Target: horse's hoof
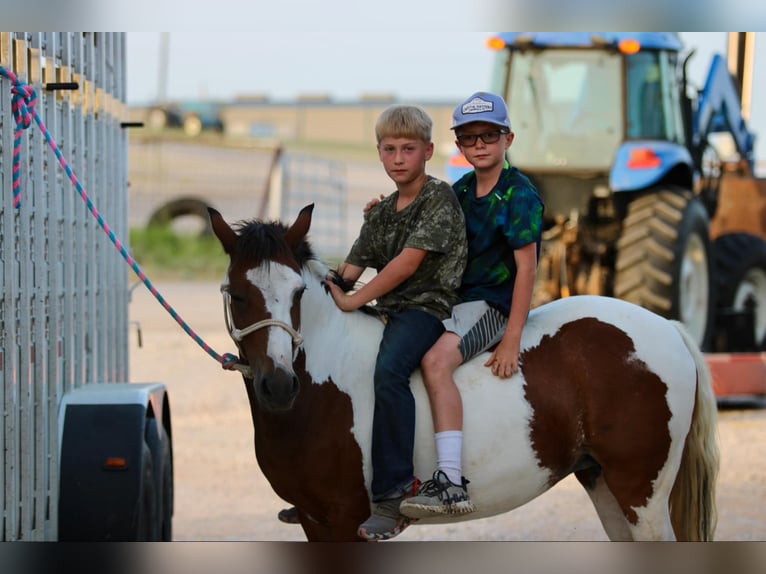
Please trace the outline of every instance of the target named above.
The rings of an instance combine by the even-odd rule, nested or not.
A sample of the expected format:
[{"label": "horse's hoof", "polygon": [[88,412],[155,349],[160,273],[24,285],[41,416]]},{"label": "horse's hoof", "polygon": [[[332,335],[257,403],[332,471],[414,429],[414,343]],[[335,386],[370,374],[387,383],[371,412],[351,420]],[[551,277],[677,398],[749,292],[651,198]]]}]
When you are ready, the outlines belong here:
[{"label": "horse's hoof", "polygon": [[292,507],[283,509],[278,512],[278,520],[284,523],[289,524],[300,524],[300,521],[298,511],[296,507]]}]

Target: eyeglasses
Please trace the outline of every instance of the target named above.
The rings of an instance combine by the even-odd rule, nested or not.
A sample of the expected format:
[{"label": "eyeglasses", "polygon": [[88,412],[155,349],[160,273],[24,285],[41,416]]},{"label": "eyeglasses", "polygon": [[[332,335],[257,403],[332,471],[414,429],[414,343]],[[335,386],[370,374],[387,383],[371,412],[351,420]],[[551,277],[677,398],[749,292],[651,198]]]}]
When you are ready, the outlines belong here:
[{"label": "eyeglasses", "polygon": [[495,130],[477,134],[464,134],[456,135],[457,142],[462,146],[467,147],[473,147],[477,142],[478,137],[486,144],[493,144],[499,141],[501,135],[510,133],[506,130]]}]

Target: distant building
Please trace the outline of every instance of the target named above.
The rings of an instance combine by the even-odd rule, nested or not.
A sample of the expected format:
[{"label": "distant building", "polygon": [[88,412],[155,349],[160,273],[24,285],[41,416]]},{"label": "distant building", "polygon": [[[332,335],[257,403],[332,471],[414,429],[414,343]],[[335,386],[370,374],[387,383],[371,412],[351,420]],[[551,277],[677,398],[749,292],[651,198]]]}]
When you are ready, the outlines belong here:
[{"label": "distant building", "polygon": [[[434,122],[433,139],[438,151],[443,154],[449,154],[454,147],[452,133],[450,129],[452,111],[456,102],[420,102],[400,101],[393,94],[367,94],[354,101],[335,101],[327,94],[305,94],[293,100],[273,101],[263,94],[246,94],[220,105],[219,112],[223,133],[233,137],[252,137],[285,140],[295,140],[356,145],[375,145],[374,126],[378,116],[388,106],[395,103],[414,103],[423,107],[431,116]],[[141,121],[148,112],[146,107],[133,107],[130,112],[132,120]]]}]

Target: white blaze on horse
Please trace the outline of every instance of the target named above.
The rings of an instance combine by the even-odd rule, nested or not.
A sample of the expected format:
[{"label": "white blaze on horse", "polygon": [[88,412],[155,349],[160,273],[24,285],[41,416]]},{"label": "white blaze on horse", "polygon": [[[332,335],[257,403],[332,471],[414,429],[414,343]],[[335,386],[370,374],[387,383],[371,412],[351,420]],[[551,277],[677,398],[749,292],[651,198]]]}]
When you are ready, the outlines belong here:
[{"label": "white blaze on horse", "polygon": [[[509,379],[496,378],[484,365],[485,354],[460,367],[454,375],[464,403],[463,467],[477,511],[457,519],[475,519],[507,512],[534,499],[572,472],[587,491],[610,540],[711,540],[716,525],[715,488],[719,462],[716,438],[716,402],[702,354],[680,326],[635,305],[608,297],[579,296],[558,300],[532,310],[523,331],[520,372]],[[237,343],[254,424],[256,459],[277,495],[296,506],[308,540],[357,540],[357,527],[370,514],[370,452],[373,403],[373,372],[383,328],[380,319],[360,311],[341,312],[323,285],[329,267],[315,258],[306,239],[314,205],[304,208],[292,225],[251,221],[231,228],[215,210],[210,209],[212,228],[231,259],[223,289],[228,329]],[[415,475],[428,477],[436,465],[431,412],[419,371],[410,380],[416,403]],[[422,519],[417,525],[456,519]]]}]

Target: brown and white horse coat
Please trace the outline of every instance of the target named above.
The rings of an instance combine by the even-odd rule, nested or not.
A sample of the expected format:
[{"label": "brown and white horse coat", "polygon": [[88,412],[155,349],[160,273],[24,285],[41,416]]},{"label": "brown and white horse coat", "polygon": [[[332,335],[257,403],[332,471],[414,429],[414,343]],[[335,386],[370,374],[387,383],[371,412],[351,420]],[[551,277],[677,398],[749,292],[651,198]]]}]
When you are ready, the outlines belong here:
[{"label": "brown and white horse coat", "polygon": [[[554,301],[531,311],[523,332],[520,372],[505,381],[492,375],[480,355],[454,373],[464,404],[463,473],[471,480],[470,493],[478,511],[456,519],[473,519],[495,515],[522,506],[573,472],[586,489],[611,540],[711,539],[715,525],[714,490],[718,461],[715,433],[716,406],[703,357],[679,325],[624,301],[606,297],[580,296]],[[339,311],[323,284],[329,268],[312,257],[305,240],[312,210],[306,208],[291,227],[253,222],[236,233],[212,210],[213,228],[232,260],[224,285],[234,330],[268,320],[239,341],[240,356],[253,372],[244,377],[255,427],[256,455],[260,466],[277,494],[297,507],[309,540],[355,540],[357,525],[369,515],[370,453],[373,404],[373,371],[383,326],[379,319],[364,313]],[[431,412],[419,371],[410,380],[416,403],[415,473],[426,478],[436,465]],[[256,256],[246,245],[262,242]],[[436,518],[418,521],[418,525],[450,520]],[[668,504],[673,492],[673,518]]]}]

